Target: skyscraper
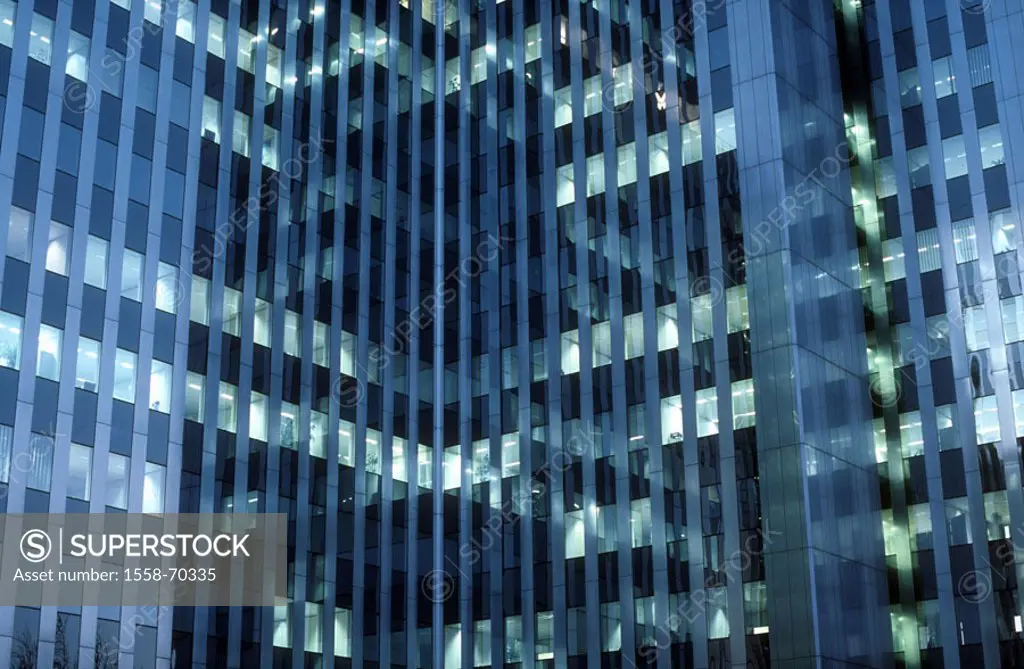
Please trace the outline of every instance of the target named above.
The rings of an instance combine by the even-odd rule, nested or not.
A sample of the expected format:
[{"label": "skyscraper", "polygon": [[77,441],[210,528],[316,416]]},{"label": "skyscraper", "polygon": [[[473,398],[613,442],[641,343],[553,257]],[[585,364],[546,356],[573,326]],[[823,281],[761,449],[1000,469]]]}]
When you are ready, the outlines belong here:
[{"label": "skyscraper", "polygon": [[0,666],[27,667],[771,667],[1024,667],[1015,547],[1024,539],[1020,462],[1024,433],[1024,300],[1019,267],[1022,126],[1024,9],[1009,0],[424,0],[0,0],[0,364],[0,508],[3,512],[288,513],[290,604],[270,608],[0,607]]}]

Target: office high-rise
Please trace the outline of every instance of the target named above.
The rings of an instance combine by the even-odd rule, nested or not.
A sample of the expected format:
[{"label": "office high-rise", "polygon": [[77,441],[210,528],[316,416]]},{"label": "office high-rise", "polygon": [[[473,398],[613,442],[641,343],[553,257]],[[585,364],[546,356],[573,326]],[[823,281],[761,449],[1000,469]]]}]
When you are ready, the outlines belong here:
[{"label": "office high-rise", "polygon": [[1024,10],[1008,0],[501,0],[200,0],[0,0],[0,221],[0,510],[15,512],[274,512],[290,514],[289,605],[266,609],[0,608],[0,666],[115,667],[975,667],[1024,666],[1014,544],[1024,539],[1019,437],[1024,437],[1024,299],[1019,268],[1022,122]]}]

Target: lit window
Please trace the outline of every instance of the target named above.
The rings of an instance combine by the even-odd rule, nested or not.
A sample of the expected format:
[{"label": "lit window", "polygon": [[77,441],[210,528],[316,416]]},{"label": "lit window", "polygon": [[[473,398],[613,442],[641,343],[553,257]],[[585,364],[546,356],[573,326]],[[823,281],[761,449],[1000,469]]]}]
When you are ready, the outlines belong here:
[{"label": "lit window", "polygon": [[1006,343],[1010,343],[1024,340],[1024,297],[1020,296],[1016,296],[1001,300],[1002,317]]},{"label": "lit window", "polygon": [[633,75],[631,63],[626,63],[613,68],[613,80],[614,84],[613,99],[614,106],[617,108],[633,101]]},{"label": "lit window", "polygon": [[555,126],[556,128],[571,124],[572,120],[572,106],[571,102],[572,86],[567,86],[556,91],[554,97],[555,108],[554,112]]},{"label": "lit window", "polygon": [[272,305],[268,302],[257,298],[255,302],[254,325],[254,343],[267,347],[270,347],[272,314]]},{"label": "lit window", "polygon": [[[883,198],[896,195],[898,187],[892,156],[879,158],[875,162],[875,184],[877,197]],[[911,176],[913,174],[913,167],[910,167]]]},{"label": "lit window", "polygon": [[245,157],[250,157],[250,147],[251,121],[250,117],[242,112],[236,110],[234,113],[233,136],[232,147],[233,151]]},{"label": "lit window", "polygon": [[[977,443],[982,444],[1000,442],[1000,429],[996,396],[992,395],[974,399],[974,408]],[[1018,416],[1016,421],[1020,426],[1020,420]]]},{"label": "lit window", "polygon": [[938,238],[938,228],[931,228],[917,232],[917,240],[919,267],[919,271],[923,273],[935,270],[941,268],[941,253]]},{"label": "lit window", "polygon": [[87,239],[84,282],[101,289],[106,289],[107,273],[108,242],[101,238],[90,235]]},{"label": "lit window", "polygon": [[20,368],[22,333],[23,329],[23,320],[20,316],[0,311],[0,366],[16,370]]},{"label": "lit window", "polygon": [[754,399],[754,387],[752,378],[735,382],[731,386],[733,421],[733,429],[736,430],[754,426],[756,422]]},{"label": "lit window", "polygon": [[242,292],[225,286],[223,300],[223,331],[228,334],[241,337]]},{"label": "lit window", "polygon": [[319,458],[326,458],[328,443],[328,415],[317,411],[310,411],[310,428],[309,441],[310,455]]},{"label": "lit window", "polygon": [[218,401],[218,429],[233,433],[237,432],[237,395],[238,391],[237,387],[229,383],[221,381],[219,386]]},{"label": "lit window", "polygon": [[298,357],[301,356],[302,345],[301,338],[301,319],[298,313],[285,309],[284,337],[282,349],[287,354]]},{"label": "lit window", "polygon": [[715,145],[716,155],[724,153],[735,149],[737,144],[734,111],[733,107],[714,114],[715,134]]},{"label": "lit window", "polygon": [[337,657],[344,657],[348,658],[352,657],[352,611],[340,608],[335,608],[334,636],[334,655]]},{"label": "lit window", "polygon": [[[604,92],[600,75],[595,75],[584,80],[583,90],[584,94],[584,118],[601,112],[605,103]],[[571,90],[571,88],[567,88],[563,90]]]},{"label": "lit window", "polygon": [[[354,424],[344,420],[339,420],[339,463],[350,467],[354,467],[355,461],[354,452],[355,428]],[[420,485],[423,486],[423,478],[421,472]]]},{"label": "lit window", "polygon": [[253,75],[255,67],[255,48],[259,38],[243,29],[238,31],[238,41],[237,66]]},{"label": "lit window", "polygon": [[603,154],[599,154],[594,156],[588,157],[586,162],[587,170],[586,197],[591,197],[605,192],[605,182],[604,178],[605,172],[605,163]]},{"label": "lit window", "polygon": [[486,45],[473,50],[471,53],[470,78],[471,85],[485,81],[487,78],[487,64]]},{"label": "lit window", "polygon": [[708,639],[727,639],[730,635],[730,627],[729,623],[727,590],[723,587],[709,588],[705,591],[708,597],[707,621],[708,627]]},{"label": "lit window", "polygon": [[577,329],[572,331],[561,334],[561,372],[563,375],[575,373],[580,371],[579,346],[579,333]]},{"label": "lit window", "polygon": [[144,5],[144,19],[158,26],[162,27],[163,11],[163,6],[164,0],[145,0]]},{"label": "lit window", "polygon": [[691,298],[693,341],[694,343],[711,338],[713,333],[712,310],[712,301],[710,292]]},{"label": "lit window", "polygon": [[143,489],[142,512],[149,514],[158,514],[164,512],[164,492],[166,473],[166,467],[146,461],[144,474]]},{"label": "lit window", "polygon": [[196,5],[192,2],[188,0],[177,0],[177,10],[176,35],[191,43],[195,42],[195,23]]},{"label": "lit window", "polygon": [[32,433],[29,444],[29,462],[16,462],[17,466],[23,467],[27,466],[26,486],[31,489],[47,492],[51,490],[54,450],[54,440],[52,436],[42,434]]},{"label": "lit window", "polygon": [[999,123],[979,129],[979,138],[981,150],[981,156],[982,168],[985,169],[1003,164],[1005,163],[1004,152],[1004,147]]},{"label": "lit window", "polygon": [[978,259],[978,253],[975,227],[975,223],[973,219],[953,222],[952,227],[955,255],[957,263],[961,263],[970,262]]},{"label": "lit window", "polygon": [[657,326],[658,352],[677,348],[679,344],[677,314],[677,307],[674,302],[657,308],[656,316],[657,322]]},{"label": "lit window", "polygon": [[283,56],[281,49],[272,45],[267,45],[267,65],[265,79],[266,83],[271,85],[279,89],[282,87],[282,78]]},{"label": "lit window", "polygon": [[992,239],[993,253],[998,254],[1013,250],[1017,248],[1016,226],[1012,210],[1004,210],[990,214],[990,224]]},{"label": "lit window", "polygon": [[76,387],[93,392],[97,392],[99,381],[100,359],[100,342],[80,336],[77,350]]},{"label": "lit window", "polygon": [[71,252],[71,227],[51,221],[50,225],[46,255],[46,270],[67,276]]},{"label": "lit window", "polygon": [[190,320],[205,325],[209,325],[210,301],[210,283],[207,279],[197,276],[193,276],[191,283],[190,314]]},{"label": "lit window", "polygon": [[89,502],[91,490],[92,463],[93,449],[89,447],[73,443],[70,443],[67,489],[67,496]]},{"label": "lit window", "polygon": [[[382,473],[381,464],[381,435],[379,431],[368,428],[366,430],[366,445],[365,464],[366,472],[379,475]],[[462,470],[459,470],[460,475]]]},{"label": "lit window", "polygon": [[179,288],[179,284],[177,276],[178,268],[167,263],[161,262],[158,265],[158,273],[156,285],[156,290],[155,307],[160,310],[172,314],[176,313],[177,306],[180,298],[178,294]]},{"label": "lit window", "polygon": [[993,82],[990,53],[986,43],[967,50],[968,68],[972,87],[978,87]]},{"label": "lit window", "polygon": [[505,478],[513,476],[518,476],[520,469],[519,440],[517,433],[503,435],[501,440],[502,446],[502,477]]},{"label": "lit window", "polygon": [[204,96],[203,106],[202,127],[202,137],[216,143],[220,144],[220,120],[222,105],[221,101],[208,96]]},{"label": "lit window", "polygon": [[69,40],[67,54],[67,60],[65,70],[66,74],[82,82],[88,82],[89,72],[88,62],[89,64],[90,38],[80,34],[72,30],[69,34]]},{"label": "lit window", "polygon": [[167,363],[154,359],[151,366],[150,385],[150,409],[164,413],[170,413],[172,377],[172,367]]},{"label": "lit window", "polygon": [[669,171],[668,132],[662,132],[649,137],[649,168],[650,172],[649,176],[653,177]]},{"label": "lit window", "polygon": [[943,150],[945,170],[945,175],[947,179],[952,179],[967,174],[968,170],[967,165],[967,161],[963,135],[958,135],[943,140]]},{"label": "lit window", "polygon": [[637,179],[636,168],[636,154],[635,143],[632,142],[616,148],[617,162],[617,183],[619,188],[635,183]]},{"label": "lit window", "polygon": [[936,97],[940,99],[956,93],[955,76],[953,69],[952,60],[951,56],[947,56],[933,61],[933,72],[935,83]]},{"label": "lit window", "polygon": [[13,49],[14,35],[14,26],[17,4],[8,0],[0,0],[0,44]]},{"label": "lit window", "polygon": [[274,607],[274,611],[272,641],[274,647],[291,648],[291,627],[290,623],[291,613],[291,606],[285,605]]},{"label": "lit window", "polygon": [[964,328],[966,339],[966,343],[968,351],[974,351],[987,349],[990,345],[987,329],[987,321],[984,305],[981,305],[964,309]]},{"label": "lit window", "polygon": [[683,143],[682,158],[683,165],[686,165],[701,161],[702,156],[701,137],[702,137],[699,119],[681,126]]},{"label": "lit window", "polygon": [[121,296],[136,301],[142,301],[143,265],[143,256],[133,251],[125,250],[122,260],[123,264]]},{"label": "lit window", "polygon": [[697,429],[697,434],[698,438],[713,435],[719,433],[719,426],[717,405],[718,403],[716,389],[712,387],[696,391]]},{"label": "lit window", "polygon": [[280,132],[276,129],[266,123],[264,126],[264,132],[262,156],[262,164],[267,167],[273,170],[278,170],[279,160],[279,146]]},{"label": "lit window", "polygon": [[297,451],[300,437],[299,430],[299,407],[289,402],[282,402],[280,412],[281,419],[279,431],[279,438],[282,447]]},{"label": "lit window", "polygon": [[207,46],[207,51],[212,54],[222,59],[226,59],[226,20],[212,12],[210,12],[208,21],[209,27],[209,32]]},{"label": "lit window", "polygon": [[128,504],[129,468],[129,458],[111,452],[107,457],[106,498],[106,505],[115,508],[126,509]]},{"label": "lit window", "polygon": [[38,340],[37,363],[37,376],[59,382],[61,357],[62,331],[56,328],[46,325],[41,325]]},{"label": "lit window", "polygon": [[902,108],[906,109],[915,105],[921,104],[922,99],[919,73],[917,68],[913,67],[899,72],[900,99]]},{"label": "lit window", "polygon": [[625,317],[623,320],[625,359],[630,359],[644,355],[644,339],[643,316],[642,311]]},{"label": "lit window", "polygon": [[269,425],[268,397],[256,391],[252,391],[249,415],[249,434],[250,438],[265,442],[268,441]]},{"label": "lit window", "polygon": [[10,212],[6,254],[10,257],[27,262],[31,260],[32,233],[34,220],[34,213],[12,206]]},{"label": "lit window", "polygon": [[541,25],[538,23],[526,27],[524,31],[525,45],[524,51],[525,55],[524,62],[527,64],[542,57],[541,46],[542,48]]},{"label": "lit window", "polygon": [[746,284],[739,284],[741,285],[731,287],[726,290],[727,314],[727,325],[729,334],[749,329],[749,316]]},{"label": "lit window", "polygon": [[682,401],[680,395],[673,396],[661,399],[661,425],[662,445],[683,441],[683,426]]},{"label": "lit window", "polygon": [[[928,149],[927,145],[908,150],[907,154],[908,168],[911,184],[911,188],[920,188],[931,184],[931,176]],[[893,191],[890,195],[895,195],[895,191]]]},{"label": "lit window", "polygon": [[135,403],[135,390],[137,357],[136,353],[121,349],[116,349],[115,362],[113,398],[130,403]]},{"label": "lit window", "polygon": [[39,14],[33,14],[29,42],[29,57],[34,59],[48,66],[51,64],[53,21]]},{"label": "lit window", "polygon": [[186,376],[185,403],[185,418],[203,424],[205,412],[205,376],[194,372],[188,372]]},{"label": "lit window", "polygon": [[507,347],[502,350],[502,389],[506,390],[518,387],[519,373],[518,362],[518,353],[516,347]]},{"label": "lit window", "polygon": [[[356,336],[346,331],[342,330],[340,346],[341,350],[340,372],[349,376],[355,376]],[[424,386],[421,385],[421,391]]]},{"label": "lit window", "polygon": [[561,167],[557,168],[556,187],[556,206],[560,207],[575,202],[574,179],[574,169],[572,163],[570,163]]},{"label": "lit window", "polygon": [[651,545],[652,538],[651,505],[651,498],[632,500],[630,508],[630,522],[631,542],[632,548]]},{"label": "lit window", "polygon": [[884,278],[887,282],[904,278],[905,276],[905,255],[903,249],[903,245],[902,238],[896,236],[896,238],[885,240],[882,244]]}]

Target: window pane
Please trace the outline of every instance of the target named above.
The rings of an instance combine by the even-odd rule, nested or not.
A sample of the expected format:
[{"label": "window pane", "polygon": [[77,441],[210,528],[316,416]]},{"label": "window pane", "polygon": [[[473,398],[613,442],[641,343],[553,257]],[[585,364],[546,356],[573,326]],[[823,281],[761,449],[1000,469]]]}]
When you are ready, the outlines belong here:
[{"label": "window pane", "polygon": [[185,407],[185,418],[199,423],[203,423],[205,410],[205,376],[194,372],[188,372],[186,378]]},{"label": "window pane", "polygon": [[69,41],[67,53],[68,55],[65,70],[66,74],[82,82],[88,82],[89,72],[88,61],[89,63],[90,38],[71,30],[69,37]]},{"label": "window pane", "polygon": [[268,397],[260,393],[253,391],[250,404],[249,421],[250,438],[256,439],[262,441],[268,441]]},{"label": "window pane", "polygon": [[155,305],[157,309],[173,314],[176,313],[177,306],[180,298],[179,294],[180,288],[177,276],[178,268],[173,265],[161,262],[158,265],[158,273],[156,287],[156,298]]},{"label": "window pane", "polygon": [[242,309],[242,292],[225,287],[223,301],[223,332],[236,336],[241,336],[241,322],[240,317]]},{"label": "window pane", "polygon": [[166,472],[165,467],[154,463],[146,462],[145,467],[142,513],[159,513],[163,512],[164,502],[164,488]]},{"label": "window pane", "polygon": [[224,19],[212,12],[209,13],[209,32],[207,46],[207,51],[212,54],[222,59],[226,58],[226,38],[225,27],[226,23]]},{"label": "window pane", "polygon": [[985,169],[1005,163],[1004,154],[1004,147],[999,123],[979,129],[979,138],[981,150],[982,167]]},{"label": "window pane", "polygon": [[299,314],[289,310],[285,310],[285,323],[283,349],[285,353],[297,357],[301,356],[301,320]]},{"label": "window pane", "polygon": [[99,380],[100,358],[100,342],[80,336],[78,343],[76,377],[75,383],[76,387],[93,392],[97,391]]},{"label": "window pane", "polygon": [[943,140],[943,149],[945,168],[945,174],[947,179],[952,179],[967,174],[967,165],[966,154],[963,135],[958,135]]},{"label": "window pane", "polygon": [[254,331],[254,343],[268,347],[270,346],[272,312],[270,303],[257,298],[255,302]]},{"label": "window pane", "polygon": [[112,453],[107,457],[106,506],[122,509],[127,509],[128,497],[129,473],[128,458]]},{"label": "window pane", "polygon": [[31,240],[34,218],[34,214],[25,210],[12,206],[10,215],[7,242],[7,256],[28,262],[31,258]]},{"label": "window pane", "polygon": [[222,381],[219,388],[218,411],[218,428],[235,434],[237,428],[237,387],[231,384]]},{"label": "window pane", "polygon": [[73,443],[70,445],[67,496],[86,501],[90,500],[93,448]]},{"label": "window pane", "polygon": [[329,338],[330,330],[329,326],[318,321],[314,321],[314,343],[313,360],[314,364],[325,367],[329,367],[329,357],[330,353],[329,342]]},{"label": "window pane", "polygon": [[29,57],[49,66],[51,62],[53,21],[39,14],[33,14],[29,42]]},{"label": "window pane", "polygon": [[978,256],[976,237],[975,224],[973,218],[968,220],[958,221],[952,224],[953,237],[956,260],[958,264],[977,260]]},{"label": "window pane", "polygon": [[135,403],[135,390],[137,357],[135,353],[121,349],[116,349],[115,364],[113,398],[130,403]]},{"label": "window pane", "polygon": [[153,360],[152,363],[150,381],[150,409],[164,413],[170,413],[171,402],[172,368],[170,364],[157,360]]},{"label": "window pane", "polygon": [[950,56],[938,59],[933,62],[933,72],[935,81],[936,97],[941,98],[949,96],[956,92],[955,77],[952,66],[952,60]]},{"label": "window pane", "polygon": [[129,250],[125,250],[123,260],[122,288],[121,293],[122,297],[138,301],[142,301],[143,257],[141,254]]},{"label": "window pane", "polygon": [[46,270],[67,276],[70,256],[71,230],[68,226],[51,221],[49,229],[49,236],[46,255]]},{"label": "window pane", "polygon": [[15,369],[20,369],[21,344],[23,324],[23,319],[19,316],[0,311],[0,366]]},{"label": "window pane", "polygon": [[17,5],[9,0],[0,0],[0,44],[13,49],[14,33],[14,23]]},{"label": "window pane", "polygon": [[59,381],[61,355],[62,331],[47,325],[40,325],[37,356],[37,375],[54,381]]},{"label": "window pane", "polygon": [[26,474],[26,486],[31,489],[49,492],[51,488],[52,471],[53,466],[54,442],[52,436],[34,433],[30,437],[28,470]]},{"label": "window pane", "polygon": [[106,290],[107,276],[107,259],[109,243],[101,238],[90,235],[87,240],[84,283]]},{"label": "window pane", "polygon": [[207,279],[193,275],[191,283],[190,316],[190,320],[205,325],[209,325],[210,287],[210,283]]}]

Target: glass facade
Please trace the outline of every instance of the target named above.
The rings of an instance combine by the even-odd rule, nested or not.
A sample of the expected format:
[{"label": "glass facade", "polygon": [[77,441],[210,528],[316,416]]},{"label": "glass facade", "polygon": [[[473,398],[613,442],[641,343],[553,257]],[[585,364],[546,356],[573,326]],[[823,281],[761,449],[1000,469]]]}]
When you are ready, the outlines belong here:
[{"label": "glass facade", "polygon": [[490,0],[0,0],[0,337],[0,512],[288,513],[288,601],[268,609],[23,608],[0,611],[0,666],[207,667],[910,667],[1024,666],[1015,548],[1024,526],[1024,300],[1018,208],[1024,180],[1011,148],[1024,146],[1016,44],[1024,43],[1024,14],[1011,0]]}]

